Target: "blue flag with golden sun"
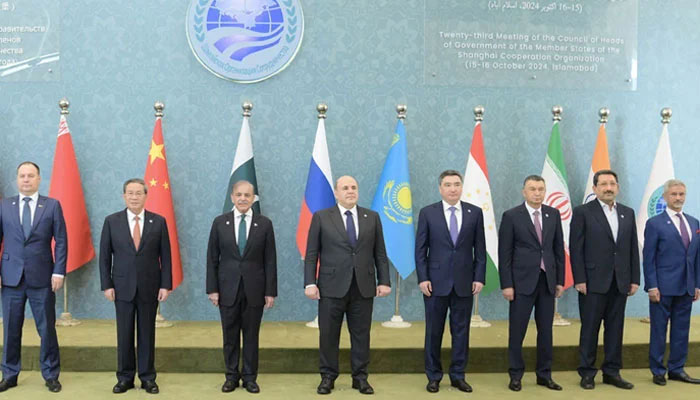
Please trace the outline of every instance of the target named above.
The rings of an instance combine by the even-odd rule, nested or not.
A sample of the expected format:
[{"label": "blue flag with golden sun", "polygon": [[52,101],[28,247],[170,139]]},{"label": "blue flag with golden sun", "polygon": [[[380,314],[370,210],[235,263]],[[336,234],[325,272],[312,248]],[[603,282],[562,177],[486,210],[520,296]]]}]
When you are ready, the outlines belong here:
[{"label": "blue flag with golden sun", "polygon": [[403,120],[399,119],[377,188],[371,208],[378,213],[381,219],[388,258],[404,280],[415,270],[415,235],[413,223],[412,200],[409,175],[409,167],[407,155],[406,133]]}]

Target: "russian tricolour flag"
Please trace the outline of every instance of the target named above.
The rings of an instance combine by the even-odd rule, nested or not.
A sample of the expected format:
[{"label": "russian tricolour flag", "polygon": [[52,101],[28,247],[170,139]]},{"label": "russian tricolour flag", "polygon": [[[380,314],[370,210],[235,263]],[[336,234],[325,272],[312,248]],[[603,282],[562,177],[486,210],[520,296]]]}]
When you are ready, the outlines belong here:
[{"label": "russian tricolour flag", "polygon": [[319,118],[313,150],[308,175],[304,197],[302,201],[296,237],[297,247],[303,260],[305,256],[309,229],[313,213],[320,210],[333,206],[335,202],[331,169],[326,137],[324,118]]}]

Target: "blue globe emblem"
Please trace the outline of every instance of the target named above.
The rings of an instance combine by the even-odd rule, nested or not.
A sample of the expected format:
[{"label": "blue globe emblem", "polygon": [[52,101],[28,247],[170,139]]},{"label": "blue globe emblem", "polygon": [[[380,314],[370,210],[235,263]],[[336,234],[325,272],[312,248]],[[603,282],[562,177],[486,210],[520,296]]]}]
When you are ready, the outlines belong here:
[{"label": "blue globe emblem", "polygon": [[300,46],[303,33],[303,15],[299,0],[193,0],[188,11],[187,22],[187,34],[190,45],[196,57],[206,68],[219,77],[245,83],[250,83],[269,78],[284,69],[295,56]]},{"label": "blue globe emblem", "polygon": [[663,196],[663,186],[660,186],[653,192],[649,199],[647,207],[647,214],[649,218],[653,217],[662,213],[666,210],[667,204]]}]

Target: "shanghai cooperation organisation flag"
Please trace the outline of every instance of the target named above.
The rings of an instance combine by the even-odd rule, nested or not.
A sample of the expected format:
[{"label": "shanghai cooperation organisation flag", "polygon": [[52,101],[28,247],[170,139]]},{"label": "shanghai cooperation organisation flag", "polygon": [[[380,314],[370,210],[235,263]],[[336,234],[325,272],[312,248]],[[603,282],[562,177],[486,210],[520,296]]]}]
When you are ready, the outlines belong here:
[{"label": "shanghai cooperation organisation flag", "polygon": [[248,116],[244,115],[241,127],[233,164],[225,197],[223,211],[225,213],[232,211],[234,207],[231,197],[233,186],[237,181],[244,180],[248,181],[253,185],[255,197],[252,207],[254,214],[260,214],[260,208],[258,187],[257,183],[251,134],[249,125]]},{"label": "shanghai cooperation organisation flag", "polygon": [[403,120],[399,119],[377,188],[371,208],[380,215],[388,258],[404,280],[415,270],[415,236],[413,222],[412,204],[407,153],[406,136]]},{"label": "shanghai cooperation organisation flag", "polygon": [[487,294],[500,287],[498,271],[498,235],[492,201],[486,158],[480,121],[476,121],[470,151],[464,176],[464,185],[461,200],[482,208],[487,256],[485,284],[481,293]]}]

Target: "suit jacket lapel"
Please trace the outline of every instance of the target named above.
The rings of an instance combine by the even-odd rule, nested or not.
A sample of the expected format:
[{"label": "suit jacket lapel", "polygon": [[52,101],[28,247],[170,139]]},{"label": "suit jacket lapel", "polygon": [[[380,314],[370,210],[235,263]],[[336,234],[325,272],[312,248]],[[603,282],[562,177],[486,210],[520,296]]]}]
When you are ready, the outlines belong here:
[{"label": "suit jacket lapel", "polygon": [[137,252],[131,232],[129,225],[128,214],[126,208],[122,213],[120,220],[119,218],[120,224],[120,228],[122,231],[124,236],[128,241],[130,243],[130,247],[136,252]]},{"label": "suit jacket lapel", "polygon": [[347,244],[347,245],[352,247],[350,244],[345,226],[343,220],[345,216],[341,215],[340,211],[337,205],[331,209],[331,217],[333,224],[336,228]]},{"label": "suit jacket lapel", "polygon": [[241,254],[241,257],[245,256],[249,250],[252,241],[257,233],[259,229],[257,225],[258,219],[258,215],[254,214],[253,213],[252,220],[251,222],[250,220],[250,225],[247,236],[246,245],[243,254]]},{"label": "suit jacket lapel", "polygon": [[145,210],[144,215],[144,221],[142,222],[143,226],[142,232],[139,244],[139,249],[138,247],[137,251],[141,249],[142,248],[146,238],[152,227],[153,223],[153,214]]},{"label": "suit jacket lapel", "polygon": [[[614,242],[616,242],[612,232],[611,228],[604,211],[599,201],[596,199],[589,203],[592,212],[595,218],[604,226],[607,233],[610,239]],[[618,211],[618,237],[621,230],[620,217],[619,208]]]},{"label": "suit jacket lapel", "polygon": [[[40,220],[43,215],[45,207],[46,199],[46,197],[40,195],[38,198],[37,204],[32,224],[32,230],[31,232],[33,232]],[[31,233],[30,234],[31,237]]]},{"label": "suit jacket lapel", "polygon": [[[454,247],[449,230],[449,226],[447,223],[445,215],[445,211],[443,207],[443,202],[441,201],[434,204],[434,211],[437,215],[438,224],[443,226],[442,230],[446,241],[452,246]],[[459,234],[458,236],[458,243],[459,241]],[[463,222],[464,224],[464,217]],[[461,236],[461,229],[460,234]]]},{"label": "suit jacket lapel", "polygon": [[[468,219],[472,217],[471,209],[467,207],[467,203],[460,201],[459,206],[460,204],[462,215],[462,223],[459,232],[456,246],[460,246],[466,234],[466,230],[465,227],[468,226]],[[449,226],[448,228],[448,234],[451,242],[451,237],[449,234]],[[443,219],[447,225],[445,218],[443,213]]]},{"label": "suit jacket lapel", "polygon": [[21,221],[19,215],[19,196],[15,196],[12,200],[11,202],[12,208],[12,212],[14,215],[16,225],[20,231],[21,237],[24,237],[23,229]]},{"label": "suit jacket lapel", "polygon": [[232,235],[232,242],[233,246],[235,249],[234,254],[236,254],[240,257],[243,257],[241,256],[239,248],[237,244],[237,236],[235,220],[235,214],[233,210],[232,211],[226,214],[226,222],[224,222],[231,226],[230,227],[230,231]]},{"label": "suit jacket lapel", "polygon": [[666,211],[663,212],[664,218],[666,222],[666,229],[668,229],[672,230],[672,235],[677,238],[678,242],[682,245],[684,246],[680,232],[676,227],[673,220],[670,217]]},{"label": "suit jacket lapel", "polygon": [[369,222],[367,212],[364,208],[357,207],[358,217],[358,235],[357,242],[368,236],[367,233],[370,229]]},{"label": "suit jacket lapel", "polygon": [[[532,219],[527,208],[524,203],[520,205],[520,210],[523,220],[523,221],[528,228],[528,230],[534,238],[535,242],[539,244],[539,239],[537,235],[533,220]],[[543,219],[541,217],[540,221],[542,225]],[[543,230],[543,240],[544,238],[544,228]]]}]

